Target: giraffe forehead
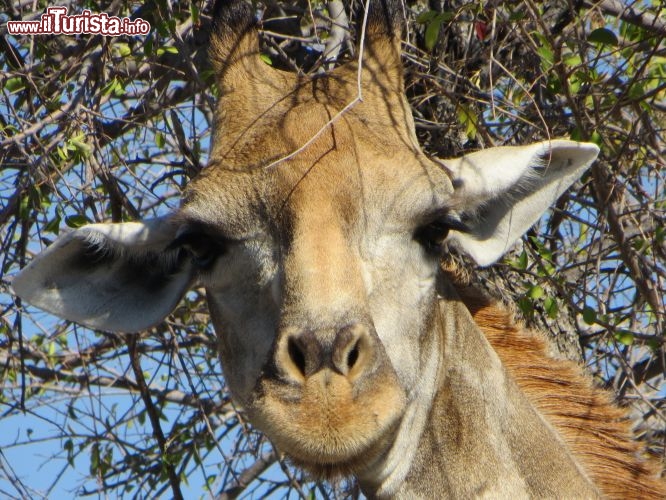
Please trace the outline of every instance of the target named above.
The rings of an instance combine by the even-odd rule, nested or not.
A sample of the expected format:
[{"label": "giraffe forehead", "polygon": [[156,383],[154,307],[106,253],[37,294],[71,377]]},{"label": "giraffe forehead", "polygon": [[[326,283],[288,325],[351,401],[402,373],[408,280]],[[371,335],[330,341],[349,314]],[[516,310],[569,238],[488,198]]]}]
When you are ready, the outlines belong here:
[{"label": "giraffe forehead", "polygon": [[293,159],[273,168],[243,172],[214,168],[192,183],[185,196],[181,212],[211,226],[219,226],[228,232],[249,234],[261,227],[279,230],[298,221],[316,221],[314,229],[322,230],[326,224],[342,222],[348,226],[412,226],[428,214],[450,207],[452,190],[449,178],[442,169],[415,154],[396,155],[387,159],[377,152],[373,154],[351,154],[352,147],[347,150],[336,149],[312,162],[308,160]]}]

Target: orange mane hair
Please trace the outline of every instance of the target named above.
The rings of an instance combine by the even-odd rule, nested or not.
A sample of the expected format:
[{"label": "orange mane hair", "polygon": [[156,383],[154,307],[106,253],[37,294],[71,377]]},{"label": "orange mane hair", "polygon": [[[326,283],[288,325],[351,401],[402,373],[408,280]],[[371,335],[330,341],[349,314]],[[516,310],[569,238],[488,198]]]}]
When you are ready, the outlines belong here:
[{"label": "orange mane hair", "polygon": [[627,412],[613,403],[609,393],[594,386],[590,379],[576,363],[548,357],[544,338],[526,329],[501,305],[480,296],[479,290],[467,288],[458,290],[461,298],[508,371],[531,402],[558,432],[582,467],[603,495],[610,498],[633,499],[666,498],[666,482],[659,478],[660,467],[656,459],[641,456],[642,446],[633,439]]}]

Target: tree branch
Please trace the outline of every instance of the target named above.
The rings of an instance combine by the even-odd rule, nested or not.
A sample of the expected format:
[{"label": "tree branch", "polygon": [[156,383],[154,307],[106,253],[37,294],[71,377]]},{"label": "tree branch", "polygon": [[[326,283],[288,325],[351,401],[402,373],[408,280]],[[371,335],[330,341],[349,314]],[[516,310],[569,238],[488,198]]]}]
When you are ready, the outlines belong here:
[{"label": "tree branch", "polygon": [[274,450],[272,450],[263,454],[256,462],[246,469],[238,476],[233,485],[226,489],[216,497],[216,500],[230,500],[238,497],[249,484],[253,481],[277,460],[277,455]]},{"label": "tree branch", "polygon": [[591,8],[599,8],[604,14],[613,15],[628,23],[635,25],[661,36],[666,36],[666,22],[658,17],[654,14],[647,12],[640,12],[631,5],[627,5],[617,0],[588,1],[583,2],[586,7]]},{"label": "tree branch", "polygon": [[153,434],[158,443],[161,455],[162,463],[167,472],[173,495],[174,500],[184,500],[180,487],[180,479],[171,458],[169,456],[169,445],[162,430],[160,422],[160,416],[152,401],[149,389],[145,381],[143,373],[140,364],[140,354],[137,348],[137,341],[138,335],[128,335],[127,342],[131,364],[141,396],[143,400],[153,429]]},{"label": "tree branch", "polygon": [[329,37],[326,42],[323,58],[325,62],[331,68],[337,59],[342,46],[349,34],[349,22],[342,0],[330,0],[327,5],[331,21],[331,27]]}]

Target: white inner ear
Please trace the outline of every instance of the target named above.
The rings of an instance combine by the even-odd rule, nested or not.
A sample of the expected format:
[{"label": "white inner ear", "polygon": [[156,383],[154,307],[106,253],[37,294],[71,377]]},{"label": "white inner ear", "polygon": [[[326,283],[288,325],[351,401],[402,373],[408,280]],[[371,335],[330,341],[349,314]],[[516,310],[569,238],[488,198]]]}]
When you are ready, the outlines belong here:
[{"label": "white inner ear", "polygon": [[597,157],[599,149],[596,145],[565,140],[553,140],[520,147],[500,147],[487,149],[456,159],[443,161],[450,171],[455,191],[453,197],[455,205],[460,208],[470,228],[468,233],[451,231],[450,241],[461,248],[483,266],[491,264],[497,260],[527,231],[570,185],[575,182]]},{"label": "white inner ear", "polygon": [[109,331],[126,332],[140,331],[156,324],[171,312],[190,285],[193,273],[190,262],[179,258],[178,252],[167,248],[175,236],[175,227],[167,217],[145,221],[116,224],[97,224],[86,226],[63,236],[36,258],[13,279],[12,286],[16,294],[29,303],[59,316],[90,327]]}]

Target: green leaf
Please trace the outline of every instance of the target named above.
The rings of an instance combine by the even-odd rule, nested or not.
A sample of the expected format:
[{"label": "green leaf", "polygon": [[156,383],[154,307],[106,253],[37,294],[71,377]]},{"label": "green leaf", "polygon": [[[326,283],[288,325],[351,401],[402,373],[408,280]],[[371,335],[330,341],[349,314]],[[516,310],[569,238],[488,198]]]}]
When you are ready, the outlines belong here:
[{"label": "green leaf", "polygon": [[523,250],[517,259],[511,260],[510,265],[516,269],[521,270],[525,270],[527,269],[528,261],[527,253]]},{"label": "green leaf", "polygon": [[582,313],[583,319],[587,324],[591,325],[595,323],[597,315],[596,311],[592,308],[588,306],[585,306]]},{"label": "green leaf", "polygon": [[428,51],[432,51],[436,43],[439,36],[439,33],[442,22],[441,18],[435,17],[428,25],[425,32],[425,46]]},{"label": "green leaf", "polygon": [[111,446],[107,446],[106,449],[104,456],[104,459],[102,463],[103,467],[102,469],[103,473],[107,472],[111,466],[113,461],[113,449]]},{"label": "green leaf", "polygon": [[90,465],[90,469],[91,475],[96,476],[99,468],[100,462],[100,452],[98,443],[93,443],[91,450]]},{"label": "green leaf", "polygon": [[589,42],[598,43],[605,45],[617,46],[619,42],[616,34],[610,30],[605,28],[599,28],[594,30],[588,35],[587,39]]},{"label": "green leaf", "polygon": [[649,246],[649,243],[644,239],[638,236],[631,242],[631,246],[638,252],[642,252],[646,250]]},{"label": "green leaf", "polygon": [[166,46],[168,47],[162,47],[157,49],[156,53],[159,57],[160,56],[166,53],[174,54],[178,54],[178,50],[176,47],[170,46]]},{"label": "green leaf", "polygon": [[92,151],[91,147],[85,142],[85,138],[82,134],[71,138],[68,141],[68,147],[72,150],[81,154],[82,156],[87,157]]},{"label": "green leaf", "polygon": [[125,92],[122,83],[118,79],[114,77],[102,90],[103,94],[106,95],[112,94],[117,97],[123,96]]},{"label": "green leaf", "polygon": [[583,139],[581,130],[579,127],[575,127],[572,131],[570,135],[570,139],[574,141],[582,141]]},{"label": "green leaf", "polygon": [[646,90],[644,86],[641,82],[636,82],[629,88],[628,93],[629,97],[635,100],[642,100],[646,94]]},{"label": "green leaf", "polygon": [[265,54],[261,53],[263,54],[260,54],[260,59],[265,63],[271,66],[273,65],[272,59],[271,59],[269,55]]},{"label": "green leaf", "polygon": [[148,37],[147,36],[144,46],[144,53],[146,56],[150,56],[152,54],[153,50],[153,42],[152,38]]},{"label": "green leaf", "polygon": [[73,449],[74,447],[73,442],[71,439],[67,439],[63,444],[63,448],[67,451],[67,460],[70,466],[74,466],[74,458]]},{"label": "green leaf", "polygon": [[437,12],[433,10],[428,10],[421,12],[416,18],[416,22],[420,24],[424,24],[429,22],[433,20],[437,15]]},{"label": "green leaf", "polygon": [[551,297],[547,297],[544,301],[544,308],[549,318],[553,319],[557,318],[559,311],[559,306],[557,300]]},{"label": "green leaf", "polygon": [[520,11],[511,12],[509,16],[509,21],[513,22],[523,20],[526,16],[525,12]]},{"label": "green leaf", "polygon": [[14,77],[7,80],[4,85],[6,90],[11,93],[22,90],[25,86],[24,81],[22,77]]},{"label": "green leaf", "polygon": [[439,18],[441,22],[448,22],[452,21],[455,17],[455,13],[452,11],[446,11],[439,13],[437,17]]},{"label": "green leaf", "polygon": [[546,45],[542,45],[537,51],[541,58],[542,66],[545,69],[549,69],[553,66],[554,56],[552,49]]},{"label": "green leaf", "polygon": [[460,103],[457,107],[457,116],[460,124],[465,126],[465,131],[467,135],[470,139],[474,139],[476,135],[477,131],[476,116],[472,110],[468,107]]},{"label": "green leaf", "polygon": [[130,55],[131,55],[131,50],[128,44],[126,43],[117,43],[113,46],[118,50],[119,55],[122,57],[126,57]]},{"label": "green leaf", "polygon": [[534,285],[528,290],[527,295],[529,297],[534,300],[536,300],[544,296],[544,291],[540,286],[536,285]]},{"label": "green leaf", "polygon": [[569,67],[574,68],[576,68],[582,65],[582,60],[579,54],[569,54],[563,58],[564,63]]},{"label": "green leaf", "polygon": [[634,334],[626,330],[618,330],[614,335],[615,339],[622,344],[628,346],[632,345],[634,341]]},{"label": "green leaf", "polygon": [[26,195],[22,197],[21,198],[19,206],[19,215],[21,219],[27,219],[29,215],[30,211],[30,196]]},{"label": "green leaf", "polygon": [[652,350],[654,354],[660,353],[661,351],[661,343],[658,339],[651,338],[646,341],[647,346]]},{"label": "green leaf", "polygon": [[163,133],[159,131],[155,134],[155,142],[158,148],[163,149],[165,145],[165,137]]},{"label": "green leaf", "polygon": [[533,316],[534,308],[533,302],[529,298],[525,297],[520,297],[517,302],[519,308],[525,316],[529,317]]},{"label": "green leaf", "polygon": [[666,228],[659,226],[657,226],[655,232],[655,242],[659,244],[662,244],[666,239]]},{"label": "green leaf", "polygon": [[65,218],[65,224],[69,227],[77,229],[92,222],[84,215],[79,214],[75,215],[69,216]]}]

